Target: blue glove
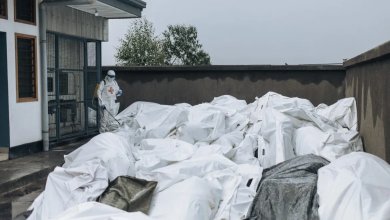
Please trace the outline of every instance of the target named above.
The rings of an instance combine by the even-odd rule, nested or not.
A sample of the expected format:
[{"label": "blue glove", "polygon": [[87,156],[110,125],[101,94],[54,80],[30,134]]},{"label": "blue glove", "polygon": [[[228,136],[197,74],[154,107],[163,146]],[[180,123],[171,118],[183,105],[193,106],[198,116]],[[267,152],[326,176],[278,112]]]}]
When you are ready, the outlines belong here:
[{"label": "blue glove", "polygon": [[121,95],[122,94],[122,90],[119,90],[118,93],[118,95]]},{"label": "blue glove", "polygon": [[105,104],[102,104],[101,107],[102,109],[106,109],[106,108]]}]

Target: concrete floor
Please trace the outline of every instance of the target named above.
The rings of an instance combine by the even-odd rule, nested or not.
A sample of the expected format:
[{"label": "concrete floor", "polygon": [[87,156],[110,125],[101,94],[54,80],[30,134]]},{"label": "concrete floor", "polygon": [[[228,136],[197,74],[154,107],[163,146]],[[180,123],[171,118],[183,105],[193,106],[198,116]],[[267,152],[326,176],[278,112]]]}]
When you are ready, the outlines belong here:
[{"label": "concrete floor", "polygon": [[0,153],[0,161],[4,161],[8,160],[9,156],[8,153]]},{"label": "concrete floor", "polygon": [[31,205],[35,199],[36,198],[43,192],[43,189],[39,190],[32,192],[31,193],[21,197],[12,202],[12,218],[14,218],[19,214],[22,212],[26,211]]},{"label": "concrete floor", "polygon": [[13,201],[12,202],[10,208],[11,219],[16,220],[24,220],[28,218],[28,217],[31,213],[31,211],[27,211],[27,210],[32,204],[37,197],[42,193],[44,189],[44,184],[43,187],[40,189],[18,198]]},{"label": "concrete floor", "polygon": [[56,166],[61,166],[64,162],[64,155],[68,154],[89,141],[89,138],[59,147],[54,148],[47,152],[41,152],[24,157],[0,162],[0,220],[15,219],[19,220],[26,219],[25,212],[35,199],[44,189],[47,176]]}]

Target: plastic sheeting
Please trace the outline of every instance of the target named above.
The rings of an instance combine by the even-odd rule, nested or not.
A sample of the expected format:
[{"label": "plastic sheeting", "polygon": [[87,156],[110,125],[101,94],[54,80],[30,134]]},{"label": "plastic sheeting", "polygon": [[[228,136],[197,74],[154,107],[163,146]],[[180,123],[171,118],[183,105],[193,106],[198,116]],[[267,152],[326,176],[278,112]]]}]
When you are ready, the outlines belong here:
[{"label": "plastic sheeting", "polygon": [[220,106],[225,107],[239,111],[247,107],[247,104],[245,100],[239,100],[232,96],[228,95],[225,95],[214,98],[210,103],[212,105]]},{"label": "plastic sheeting", "polygon": [[141,212],[134,212],[130,213],[121,210],[101,203],[93,202],[88,202],[86,203],[80,204],[72,207],[68,209],[62,213],[54,217],[53,219],[60,220],[154,220]]},{"label": "plastic sheeting", "polygon": [[195,144],[197,142],[205,142],[210,143],[216,140],[224,134],[225,134],[225,114],[220,111],[212,111],[201,109],[191,109],[193,108],[184,110],[178,118],[176,126],[178,128],[177,133],[179,140],[185,141],[191,144]]},{"label": "plastic sheeting", "polygon": [[[245,215],[256,192],[255,191],[257,184],[261,178],[262,168],[258,166],[254,166],[246,164],[242,165],[237,165],[218,153],[214,155],[204,156],[188,160],[149,172],[150,173],[142,172],[137,173],[137,177],[158,181],[155,197],[164,202],[154,203],[157,208],[151,208],[149,215],[156,218],[166,219],[213,219],[214,214],[218,211],[214,219],[237,219],[236,217]],[[207,218],[201,213],[210,213],[209,207],[210,203],[200,197],[210,198],[209,189],[212,186],[220,191],[222,200],[212,204],[218,207],[212,207],[212,215]],[[182,182],[194,177],[204,178],[197,182],[203,187],[188,186],[190,192],[177,191],[177,187],[187,187],[188,183]],[[189,195],[186,199],[176,196],[176,194]],[[249,188],[247,185],[249,179],[254,179]],[[171,204],[162,205],[170,202],[174,203],[174,209]],[[212,146],[219,147],[219,145],[209,145]],[[199,204],[195,208],[193,204]],[[171,195],[166,192],[172,192]]]},{"label": "plastic sheeting", "polygon": [[162,167],[166,166],[170,164],[188,159],[194,155],[198,148],[191,144],[179,140],[167,139],[144,139],[141,143],[140,150],[134,152],[135,158],[137,159],[136,166],[136,170],[150,171]]},{"label": "plastic sheeting", "polygon": [[251,123],[255,123],[259,121],[263,120],[263,109],[267,108],[269,100],[275,98],[289,98],[273,92],[269,92],[260,98],[256,97],[256,101],[252,103],[248,104],[248,106],[240,110],[241,113],[246,115],[249,119]]},{"label": "plastic sheeting", "polygon": [[[233,156],[228,155],[229,159],[238,164],[258,164],[266,168],[303,154],[312,153],[323,156],[332,161],[348,153],[363,150],[359,134],[355,131],[357,123],[356,103],[353,98],[343,99],[332,105],[328,106],[324,104],[314,107],[309,100],[295,97],[290,98],[273,92],[269,92],[249,105],[244,101],[228,95],[217,97],[211,102],[193,106],[186,104],[180,104],[172,106],[160,105],[154,103],[136,102],[117,116],[119,120],[126,118],[129,123],[115,131],[119,135],[128,139],[130,144],[138,147],[143,139],[158,138],[177,139],[199,147],[207,145],[220,145],[224,147],[232,146],[230,153],[234,152]],[[326,133],[325,144],[319,143],[318,139],[311,138],[302,131],[308,131],[322,137]],[[171,164],[156,158],[147,158],[152,163],[160,164],[147,170]],[[234,137],[237,132],[243,132],[243,139],[238,139]],[[253,153],[259,152],[256,159]],[[224,149],[225,153],[230,150]]]},{"label": "plastic sheeting", "polygon": [[29,209],[33,209],[32,213],[28,219],[31,220],[51,219],[58,214],[71,207],[89,201],[93,201],[105,190],[108,185],[108,174],[106,169],[96,160],[86,162],[75,168],[64,168],[58,167],[48,176],[46,184],[45,191],[37,198]]},{"label": "plastic sheeting", "polygon": [[128,212],[136,212],[140,211],[146,214],[148,213],[150,207],[150,203],[155,189],[157,185],[157,182],[151,182],[144,180],[139,179],[128,176],[120,176],[109,184],[108,188],[104,192],[99,198],[98,201],[101,203],[115,207]]},{"label": "plastic sheeting", "polygon": [[236,151],[235,149],[234,149],[230,146],[226,146],[214,144],[210,145],[203,145],[199,147],[195,154],[192,158],[199,158],[207,156],[214,154],[219,154],[224,156],[229,159],[231,159],[234,155]]},{"label": "plastic sheeting", "polygon": [[[321,157],[314,155],[304,155],[306,156],[297,157],[272,167],[264,170],[262,176],[258,189],[258,191],[248,212],[248,219],[254,220],[257,219],[318,219],[318,196],[316,196],[317,192],[317,173],[318,169],[328,164],[329,162]],[[333,218],[325,218],[329,219]]]},{"label": "plastic sheeting", "polygon": [[146,138],[165,138],[171,131],[175,129],[177,119],[183,110],[189,107],[187,104],[179,104],[174,106],[160,105],[155,103],[145,102],[135,102],[116,116],[117,120],[124,124],[124,127],[118,128],[112,130],[127,139],[131,145],[139,146],[142,140]]},{"label": "plastic sheeting", "polygon": [[326,104],[321,104],[317,107],[315,108],[315,112],[319,115],[320,115],[338,124],[351,130],[356,130],[358,125],[357,118],[357,113],[356,102],[354,98],[345,98],[330,106],[324,105]]},{"label": "plastic sheeting", "polygon": [[[120,136],[110,133],[104,133],[93,138],[87,143],[74,151],[68,155],[64,156],[65,162],[62,168],[58,167],[50,174],[47,181],[45,190],[34,202],[30,209],[35,209],[29,219],[49,219],[55,215],[74,205],[89,201],[94,201],[97,197],[101,195],[108,185],[108,180],[112,181],[119,176],[130,175],[134,176],[136,172],[135,169],[135,160],[133,156],[134,149],[128,144],[127,140]],[[67,181],[73,184],[71,189],[62,183]],[[52,198],[58,197],[62,199],[52,202]],[[106,179],[102,181],[102,175],[106,175]],[[84,188],[78,190],[76,186]],[[82,183],[88,184],[85,187]],[[93,179],[97,175],[97,180]]]},{"label": "plastic sheeting", "polygon": [[97,115],[96,110],[92,109],[93,108],[88,107],[88,126],[91,127],[96,127],[97,125]]},{"label": "plastic sheeting", "polygon": [[[313,153],[334,160],[352,152],[362,150],[361,138],[356,130],[357,121],[355,101],[350,98],[341,100],[330,107],[324,104],[314,107],[309,100],[298,98],[291,98],[270,92],[248,104],[244,101],[228,95],[217,97],[209,103],[205,103],[193,106],[183,103],[170,106],[147,102],[135,102],[115,117],[120,123],[109,127],[111,132],[99,135],[83,146],[65,157],[64,169],[82,167],[85,162],[95,160],[107,170],[109,180],[113,181],[119,176],[131,176],[158,183],[153,195],[154,206],[149,212],[153,217],[171,219],[189,218],[210,219],[232,219],[245,218],[249,207],[256,193],[256,188],[261,177],[262,168],[267,168],[298,156]],[[169,196],[168,191],[175,195],[182,190],[190,190],[194,183],[202,185],[203,189],[194,187],[195,191],[186,193],[186,198],[180,202],[180,196]],[[191,214],[180,210],[195,210]],[[210,197],[211,191],[216,196]]]},{"label": "plastic sheeting", "polygon": [[244,136],[243,132],[239,131],[233,131],[235,132],[228,133],[224,135],[212,144],[218,144],[223,146],[227,146],[231,147],[230,154],[232,155],[226,154],[228,157],[230,159],[237,164],[244,164],[259,165],[259,161],[258,159],[254,157],[254,153],[251,149],[247,150],[247,145],[243,144]]},{"label": "plastic sheeting", "polygon": [[334,161],[328,165],[322,168],[318,172],[318,191],[320,208],[319,213],[320,219],[329,219],[340,220],[345,219],[364,220],[369,220],[390,219],[390,165],[381,159],[371,154],[360,152],[353,152]]},{"label": "plastic sheeting", "polygon": [[305,127],[295,130],[293,141],[295,145],[294,150],[297,156],[313,153],[314,154],[319,155],[331,161],[349,153],[359,151],[363,151],[363,146],[361,138],[358,132],[353,130],[349,131],[341,132],[336,132],[332,131],[324,132],[319,129],[315,127]]},{"label": "plastic sheeting", "polygon": [[[270,152],[264,152],[269,155],[270,155],[272,160],[271,164],[273,165],[295,157],[293,150],[292,138],[294,131],[293,123],[291,121],[287,116],[280,112],[272,108],[268,108],[264,111],[264,115],[262,123],[261,134],[271,145]],[[272,156],[275,155],[275,157]]]},{"label": "plastic sheeting", "polygon": [[228,220],[244,219],[245,217],[254,197],[256,194],[256,189],[261,177],[263,169],[256,165],[252,165],[244,164],[228,168],[223,170],[210,172],[204,176],[204,179],[222,190],[222,196],[220,205],[214,219],[217,220],[223,219]]},{"label": "plastic sheeting", "polygon": [[149,181],[157,181],[158,185],[156,189],[156,193],[161,191],[192,176],[202,177],[209,172],[217,170],[222,170],[231,167],[236,166],[236,164],[223,156],[218,154],[214,154],[208,156],[197,158],[187,160],[154,170],[150,172],[145,171],[141,171],[137,172],[136,177],[141,179],[145,179]]},{"label": "plastic sheeting", "polygon": [[221,190],[208,183],[199,177],[193,176],[168,188],[167,189],[156,194],[153,198],[149,212],[149,216],[156,219],[184,220],[189,220],[210,219],[214,216],[218,209],[219,202],[221,197]]},{"label": "plastic sheeting", "polygon": [[133,150],[126,140],[122,137],[111,133],[105,133],[97,136],[93,138],[87,143],[64,157],[65,161],[64,168],[73,168],[78,167],[87,161],[91,160],[98,159],[102,165],[102,166],[106,168],[108,172],[109,180],[111,181],[115,179],[119,176],[129,175],[134,176],[135,174],[135,160],[133,156]]}]

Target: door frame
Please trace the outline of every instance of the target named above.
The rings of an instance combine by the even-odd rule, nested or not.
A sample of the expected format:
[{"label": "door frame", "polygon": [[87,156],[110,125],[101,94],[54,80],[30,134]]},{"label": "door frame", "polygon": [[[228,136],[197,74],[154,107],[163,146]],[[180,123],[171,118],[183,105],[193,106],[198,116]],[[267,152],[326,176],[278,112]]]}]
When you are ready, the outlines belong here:
[{"label": "door frame", "polygon": [[10,142],[10,135],[9,112],[9,100],[8,79],[8,75],[7,42],[7,32],[0,32],[0,98],[1,102],[0,115],[0,153],[5,155],[5,153],[9,154]]},{"label": "door frame", "polygon": [[[99,127],[99,117],[100,113],[98,107],[96,110],[96,120],[97,124],[96,128],[90,128],[88,124],[89,113],[88,108],[89,108],[88,104],[91,100],[87,98],[88,88],[88,73],[95,72],[96,70],[96,75],[97,83],[101,82],[100,81],[101,63],[101,41],[83,38],[61,34],[55,32],[47,31],[47,35],[48,34],[54,35],[55,39],[54,47],[55,55],[55,68],[48,68],[47,71],[54,71],[55,77],[53,84],[55,84],[54,88],[56,89],[55,103],[48,103],[48,107],[54,109],[55,113],[56,136],[50,138],[50,142],[56,142],[60,141],[64,139],[77,137],[97,132]],[[60,104],[59,83],[59,76],[62,71],[79,71],[83,73],[83,92],[84,96],[82,101],[70,102],[65,103],[68,104],[84,104],[84,130],[76,133],[61,135],[60,132],[60,106],[65,104]],[[64,69],[59,68],[59,55],[60,51],[59,46],[59,38],[66,39],[70,39],[78,41],[83,43],[83,52],[84,50],[83,59],[83,69],[74,70],[70,70]],[[96,57],[96,69],[92,70],[88,68],[88,51],[87,44],[90,42],[94,42],[96,46],[95,45]]]}]

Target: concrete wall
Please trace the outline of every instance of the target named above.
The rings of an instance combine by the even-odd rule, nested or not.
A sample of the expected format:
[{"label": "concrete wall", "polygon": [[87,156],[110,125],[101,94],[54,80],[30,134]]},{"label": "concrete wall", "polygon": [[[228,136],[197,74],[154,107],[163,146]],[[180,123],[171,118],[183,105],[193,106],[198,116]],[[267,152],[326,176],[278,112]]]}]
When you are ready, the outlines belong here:
[{"label": "concrete wall", "polygon": [[[14,21],[14,0],[8,0],[8,19],[0,19],[0,23],[1,31],[6,32],[7,44],[8,91],[9,93],[9,112],[10,134],[10,148],[11,147],[42,140],[41,128],[41,98],[39,97],[38,101],[17,103],[16,99],[16,77],[15,70],[16,72],[15,47],[15,33],[37,36],[37,44],[39,41],[39,24],[35,25],[26,24]],[[40,96],[40,66],[39,55],[37,62],[38,78],[38,96]],[[37,20],[38,18],[38,5],[40,1],[36,1],[37,5]],[[39,54],[39,46],[37,46],[37,54]]]},{"label": "concrete wall", "polygon": [[332,104],[344,97],[345,90],[344,85],[345,71],[342,66],[199,66],[195,67],[103,67],[103,77],[109,69],[113,69],[117,75],[116,79],[124,94],[118,100],[121,104],[121,110],[136,101],[147,101],[165,104],[172,104],[185,102],[193,105],[199,103],[212,101],[214,97],[227,94],[232,95],[239,99],[243,99],[250,103],[254,101],[256,96],[260,97],[270,90],[291,97],[295,97],[308,98],[315,106],[321,103]]},{"label": "concrete wall", "polygon": [[[7,80],[1,82],[7,84],[8,88],[9,124],[9,143],[2,147],[10,148],[8,157],[13,158],[28,154],[42,149],[41,103],[40,50],[39,44],[40,40],[39,35],[39,4],[42,0],[36,0],[36,25],[16,22],[14,18],[14,0],[8,0],[7,5],[8,19],[0,18],[0,29],[5,35],[7,45],[6,54],[7,70],[5,74],[7,74]],[[108,26],[107,19],[66,7],[48,7],[48,30],[91,39],[108,40]],[[15,33],[29,35],[36,37],[37,63],[37,87],[38,101],[22,102],[17,103],[16,74]],[[7,105],[1,105],[5,110]],[[72,25],[77,27],[71,29]],[[79,21],[81,18],[84,22]]]},{"label": "concrete wall", "polygon": [[346,97],[356,97],[359,122],[359,130],[362,135],[366,151],[380,157],[390,163],[390,137],[389,133],[390,125],[390,103],[389,99],[390,95],[390,41],[343,63],[346,68]]}]

